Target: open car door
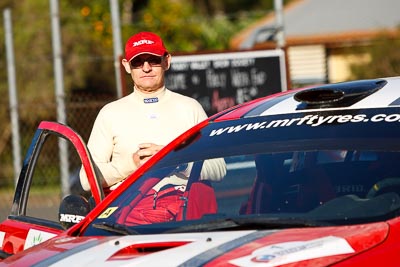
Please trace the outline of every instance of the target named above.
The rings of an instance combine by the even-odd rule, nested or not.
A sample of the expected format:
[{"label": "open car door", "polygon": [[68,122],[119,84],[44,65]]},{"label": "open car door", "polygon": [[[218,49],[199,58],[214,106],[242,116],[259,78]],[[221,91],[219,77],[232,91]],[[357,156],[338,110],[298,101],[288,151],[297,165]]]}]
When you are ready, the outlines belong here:
[{"label": "open car door", "polygon": [[[96,174],[90,154],[82,138],[68,126],[55,122],[44,121],[39,124],[25,157],[16,188],[10,213],[0,225],[0,259],[4,258],[42,242],[60,233],[65,230],[60,220],[76,222],[83,218],[93,205],[100,203],[105,196],[99,178]],[[82,165],[89,180],[91,192],[86,192],[81,188],[73,193],[79,195],[76,199],[87,200],[87,207],[82,206],[84,212],[78,216],[71,214],[59,214],[64,200],[71,196],[63,196],[59,185],[49,185],[43,184],[45,177],[43,170],[57,169],[56,164],[49,164],[49,157],[54,157],[47,152],[54,151],[62,147],[67,148],[68,158],[67,162],[57,161],[61,168],[74,169],[73,176],[67,181],[70,189],[72,184],[79,187],[79,171]],[[44,198],[37,199],[38,191],[44,191]],[[74,166],[70,166],[70,162],[74,162]],[[60,176],[52,180],[60,180]]]}]

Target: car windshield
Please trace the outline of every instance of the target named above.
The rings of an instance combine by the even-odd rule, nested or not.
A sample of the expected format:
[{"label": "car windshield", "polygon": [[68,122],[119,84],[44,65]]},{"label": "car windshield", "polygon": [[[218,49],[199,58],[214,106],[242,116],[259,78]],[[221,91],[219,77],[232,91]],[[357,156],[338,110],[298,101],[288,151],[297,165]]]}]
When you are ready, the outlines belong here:
[{"label": "car windshield", "polygon": [[400,208],[400,169],[397,165],[400,161],[400,128],[398,110],[392,109],[369,109],[363,110],[289,114],[249,118],[211,123],[192,136],[185,142],[171,151],[111,203],[85,230],[85,235],[128,234],[151,234],[171,232],[183,232],[246,229],[266,229],[334,225],[347,225],[385,220],[398,216]]}]

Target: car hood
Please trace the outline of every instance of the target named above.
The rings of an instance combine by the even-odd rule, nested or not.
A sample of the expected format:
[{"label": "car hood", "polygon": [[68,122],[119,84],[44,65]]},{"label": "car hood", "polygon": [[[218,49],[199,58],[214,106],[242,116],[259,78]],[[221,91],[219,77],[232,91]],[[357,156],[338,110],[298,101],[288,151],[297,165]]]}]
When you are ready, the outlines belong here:
[{"label": "car hood", "polygon": [[314,266],[325,266],[340,261],[374,247],[381,243],[387,235],[389,227],[385,222],[362,225],[312,228],[301,228],[281,230],[216,232],[194,233],[97,237],[57,237],[6,259],[0,262],[0,266],[27,266],[36,263],[34,266],[158,266],[161,262],[163,266],[200,266],[251,266],[261,263],[265,266],[278,266],[286,264],[297,267],[296,263]]}]

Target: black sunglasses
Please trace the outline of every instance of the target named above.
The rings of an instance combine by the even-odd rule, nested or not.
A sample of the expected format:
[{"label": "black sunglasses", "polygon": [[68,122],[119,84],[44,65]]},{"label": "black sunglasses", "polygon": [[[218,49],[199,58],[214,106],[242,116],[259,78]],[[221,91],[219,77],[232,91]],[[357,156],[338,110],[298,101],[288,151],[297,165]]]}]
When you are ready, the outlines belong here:
[{"label": "black sunglasses", "polygon": [[152,56],[144,57],[140,57],[140,56],[135,58],[130,61],[130,64],[132,68],[139,68],[143,67],[144,63],[147,62],[153,67],[160,66],[164,57],[162,57],[151,55]]}]

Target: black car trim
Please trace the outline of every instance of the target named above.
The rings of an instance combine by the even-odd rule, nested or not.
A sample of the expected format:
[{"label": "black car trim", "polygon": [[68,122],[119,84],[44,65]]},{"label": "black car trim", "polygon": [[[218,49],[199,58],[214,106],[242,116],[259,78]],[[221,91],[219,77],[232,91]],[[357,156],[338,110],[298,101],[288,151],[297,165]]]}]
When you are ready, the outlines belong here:
[{"label": "black car trim", "polygon": [[13,255],[13,254],[8,253],[2,250],[0,250],[0,259],[5,259]]},{"label": "black car trim", "polygon": [[43,219],[33,217],[22,215],[9,215],[8,218],[10,220],[18,221],[20,222],[27,223],[39,226],[42,226],[54,229],[61,230],[66,230],[58,223],[60,222],[55,222]]},{"label": "black car trim", "polygon": [[366,80],[346,82],[339,83],[320,86],[300,91],[294,95],[294,99],[300,103],[297,108],[297,110],[314,109],[340,107],[349,107],[383,88],[387,83],[387,81],[382,79],[375,79],[371,80]]}]

